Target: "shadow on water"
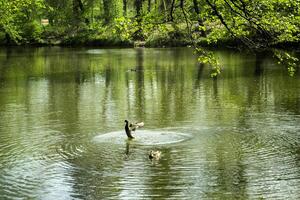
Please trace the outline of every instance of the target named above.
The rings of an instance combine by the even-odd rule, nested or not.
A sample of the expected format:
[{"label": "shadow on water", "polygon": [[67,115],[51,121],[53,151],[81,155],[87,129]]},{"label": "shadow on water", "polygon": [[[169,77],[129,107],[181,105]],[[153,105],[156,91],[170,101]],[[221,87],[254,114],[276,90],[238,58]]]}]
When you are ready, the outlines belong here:
[{"label": "shadow on water", "polygon": [[265,54],[260,53],[256,53],[255,56],[255,69],[254,74],[255,76],[259,76],[262,75],[262,74],[264,70],[262,65],[264,60],[265,60],[266,56]]},{"label": "shadow on water", "polygon": [[136,80],[135,87],[136,101],[134,104],[134,105],[137,109],[137,119],[141,120],[144,119],[145,97],[144,78],[144,49],[140,48],[137,48],[136,51],[136,61],[137,65],[136,70],[137,68],[138,72],[134,74],[136,74]]},{"label": "shadow on water", "polygon": [[197,75],[195,80],[195,84],[193,85],[195,85],[195,89],[199,89],[201,81],[201,79],[203,76],[203,72],[205,65],[201,63],[200,62],[197,68]]}]

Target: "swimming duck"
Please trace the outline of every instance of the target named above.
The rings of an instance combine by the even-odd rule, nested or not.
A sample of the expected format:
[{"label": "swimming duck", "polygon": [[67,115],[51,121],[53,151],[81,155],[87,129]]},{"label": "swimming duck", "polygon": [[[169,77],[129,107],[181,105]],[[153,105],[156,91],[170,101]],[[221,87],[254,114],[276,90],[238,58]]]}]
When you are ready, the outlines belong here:
[{"label": "swimming duck", "polygon": [[128,120],[123,121],[125,122],[125,130],[126,134],[129,139],[133,139],[134,137],[132,135],[132,131],[133,133],[136,129],[144,126],[144,122],[136,123],[129,123]]},{"label": "swimming duck", "polygon": [[149,153],[149,159],[156,159],[156,160],[160,159],[161,155],[161,151],[155,150],[157,151],[151,150]]}]

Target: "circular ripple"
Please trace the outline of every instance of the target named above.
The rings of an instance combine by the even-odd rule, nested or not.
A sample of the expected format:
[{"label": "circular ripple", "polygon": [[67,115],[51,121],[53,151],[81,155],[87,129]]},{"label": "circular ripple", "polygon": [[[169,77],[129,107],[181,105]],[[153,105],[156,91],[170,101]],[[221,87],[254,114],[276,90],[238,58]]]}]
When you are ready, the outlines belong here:
[{"label": "circular ripple", "polygon": [[[170,131],[147,130],[138,130],[134,135],[135,138],[134,141],[142,145],[154,145],[171,144],[175,143],[182,142],[191,138],[191,135],[190,135],[186,133],[181,133]],[[94,136],[94,141],[98,143],[105,143],[122,144],[127,138],[124,131],[114,131],[116,132],[111,132],[99,135],[95,137]]]},{"label": "circular ripple", "polygon": [[86,148],[82,145],[71,143],[65,143],[56,149],[58,154],[65,158],[69,158],[67,159],[79,157],[84,153],[85,149]]}]

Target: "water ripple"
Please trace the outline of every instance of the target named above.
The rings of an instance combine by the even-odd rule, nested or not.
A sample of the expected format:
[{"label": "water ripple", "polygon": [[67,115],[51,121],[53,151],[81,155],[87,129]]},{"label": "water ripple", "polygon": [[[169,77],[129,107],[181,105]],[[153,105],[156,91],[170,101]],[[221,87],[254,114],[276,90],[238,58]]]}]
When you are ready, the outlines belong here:
[{"label": "water ripple", "polygon": [[[163,145],[177,143],[185,141],[191,138],[191,135],[187,133],[174,132],[170,131],[160,130],[138,130],[136,134],[135,133],[136,138],[132,141],[134,141],[139,144],[144,145]],[[94,141],[100,143],[109,143],[122,144],[126,140],[126,136],[124,132],[125,131],[114,131],[116,132],[112,132],[99,135],[94,138]]]}]

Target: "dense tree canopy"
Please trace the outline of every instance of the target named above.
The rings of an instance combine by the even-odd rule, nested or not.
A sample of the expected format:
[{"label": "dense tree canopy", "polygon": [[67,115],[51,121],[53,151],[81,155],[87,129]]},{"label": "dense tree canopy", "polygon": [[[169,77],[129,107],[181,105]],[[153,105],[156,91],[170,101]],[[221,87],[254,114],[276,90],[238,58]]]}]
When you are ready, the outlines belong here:
[{"label": "dense tree canopy", "polygon": [[[117,44],[130,43],[135,40],[145,41],[149,45],[158,45],[207,44],[217,44],[229,42],[234,42],[254,48],[259,48],[282,44],[298,44],[300,33],[299,27],[300,21],[300,1],[282,0],[10,0],[0,0],[0,27],[2,43],[8,43],[12,42],[19,43],[50,43],[55,41],[69,43],[87,43],[116,42]],[[49,26],[41,25],[41,19],[49,19]]]},{"label": "dense tree canopy", "polygon": [[34,27],[37,22],[36,19],[44,12],[42,11],[45,7],[43,0],[13,0],[9,1],[5,0],[0,0],[0,30],[5,36],[6,42],[8,43],[12,40],[16,42],[33,37],[39,37],[35,34],[41,34],[41,31]]}]

